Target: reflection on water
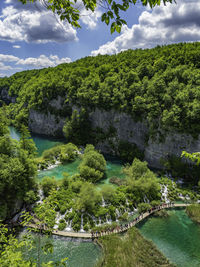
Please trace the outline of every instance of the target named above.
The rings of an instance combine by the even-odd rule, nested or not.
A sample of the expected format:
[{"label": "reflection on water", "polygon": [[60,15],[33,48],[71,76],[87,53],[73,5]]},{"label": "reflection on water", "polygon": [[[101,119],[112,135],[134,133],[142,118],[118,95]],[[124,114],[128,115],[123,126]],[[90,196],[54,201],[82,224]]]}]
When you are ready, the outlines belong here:
[{"label": "reflection on water", "polygon": [[164,218],[151,217],[147,221],[143,223],[138,226],[140,230],[144,237],[153,241],[161,252],[172,262],[181,267],[195,267],[200,266],[200,226],[191,221],[183,209],[179,209],[175,210],[169,210],[170,217]]}]

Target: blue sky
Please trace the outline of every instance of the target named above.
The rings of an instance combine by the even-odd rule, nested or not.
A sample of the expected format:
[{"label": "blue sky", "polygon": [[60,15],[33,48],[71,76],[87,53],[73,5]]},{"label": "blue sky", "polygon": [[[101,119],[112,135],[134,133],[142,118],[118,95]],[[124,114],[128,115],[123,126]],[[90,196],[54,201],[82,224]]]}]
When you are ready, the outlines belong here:
[{"label": "blue sky", "polygon": [[69,24],[60,22],[54,15],[42,7],[38,0],[36,5],[31,4],[23,5],[16,0],[0,0],[0,76],[10,75],[14,73],[25,69],[40,68],[57,65],[64,62],[70,62],[85,56],[101,54],[113,54],[127,49],[144,48],[149,48],[158,45],[180,42],[200,41],[200,1],[196,0],[177,0],[177,4],[157,7],[152,10],[149,7],[145,8],[138,4],[132,7],[126,12],[123,15],[127,22],[127,26],[123,27],[121,34],[111,34],[108,26],[101,22],[101,17],[102,11],[99,7],[94,14],[81,10],[81,29],[73,29]]}]

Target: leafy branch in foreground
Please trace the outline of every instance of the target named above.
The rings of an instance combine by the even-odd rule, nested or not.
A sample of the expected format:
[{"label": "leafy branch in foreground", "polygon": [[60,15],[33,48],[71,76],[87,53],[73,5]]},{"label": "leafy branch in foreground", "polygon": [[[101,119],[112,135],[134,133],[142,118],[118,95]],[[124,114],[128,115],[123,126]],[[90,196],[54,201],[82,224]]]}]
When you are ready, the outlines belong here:
[{"label": "leafy branch in foreground", "polygon": [[200,165],[200,152],[190,153],[189,153],[185,151],[183,151],[181,157],[185,157],[185,158],[190,160],[196,164],[196,165]]},{"label": "leafy branch in foreground", "polygon": [[53,245],[48,239],[43,242],[42,238],[42,234],[43,234],[47,237],[51,236],[53,231],[53,227],[55,223],[56,212],[53,208],[53,204],[55,205],[56,203],[51,203],[50,201],[44,200],[44,202],[36,206],[34,210],[34,216],[33,216],[28,213],[24,213],[22,216],[23,220],[22,225],[27,227],[28,234],[24,236],[34,244],[32,236],[30,233],[33,232],[36,234],[37,239],[35,243],[37,251],[37,255],[35,260],[34,258],[33,261],[37,263],[37,267],[43,266],[66,266],[66,262],[67,258],[65,258],[59,261],[50,261],[47,263],[42,263],[41,265],[41,259],[42,253],[46,254],[53,253]]},{"label": "leafy branch in foreground", "polygon": [[[110,29],[112,33],[116,31],[120,33],[122,25],[126,24],[126,22],[121,16],[120,12],[122,11],[126,12],[132,4],[133,5],[139,2],[144,6],[148,5],[152,8],[162,3],[166,4],[167,3],[172,3],[176,1],[174,0],[128,0],[115,1],[113,0],[83,0],[79,1],[75,0],[71,1],[67,0],[39,0],[39,2],[43,4],[46,8],[59,16],[60,20],[64,21],[65,20],[73,26],[77,28],[81,26],[79,22],[81,16],[80,11],[84,5],[84,9],[94,12],[99,6],[105,11],[101,17],[101,21],[106,23],[108,25],[111,23]],[[25,4],[28,2],[34,3],[38,0],[18,0]]]}]

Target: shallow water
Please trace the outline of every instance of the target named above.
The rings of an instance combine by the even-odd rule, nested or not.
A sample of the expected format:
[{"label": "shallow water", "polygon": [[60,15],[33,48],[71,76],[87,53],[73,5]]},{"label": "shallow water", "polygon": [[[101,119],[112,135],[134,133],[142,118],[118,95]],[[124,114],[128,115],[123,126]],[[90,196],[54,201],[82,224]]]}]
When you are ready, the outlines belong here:
[{"label": "shallow water", "polygon": [[174,263],[179,267],[195,267],[200,266],[200,226],[194,223],[187,215],[183,209],[177,209],[175,210],[170,210],[169,212],[170,216],[167,218],[162,218],[152,217],[143,223],[141,223],[138,227],[144,237],[153,241],[153,242],[158,248],[170,261]]},{"label": "shallow water", "polygon": [[[58,165],[58,166],[52,169],[41,171],[38,174],[38,178],[41,179],[46,176],[53,177],[53,176],[57,179],[55,180],[59,180],[63,178],[63,173],[66,172],[71,175],[78,173],[78,167],[81,161],[80,159],[76,159],[75,161],[71,163],[67,163],[62,165]],[[102,179],[99,183],[99,185],[108,184],[109,184],[109,178],[116,176],[123,179],[124,178],[124,174],[122,172],[123,165],[122,164],[120,161],[115,161],[117,160],[111,161],[107,160],[106,173],[106,178]]]},{"label": "shallow water", "polygon": [[[61,140],[57,139],[55,139],[44,136],[33,134],[30,135],[35,143],[37,149],[38,155],[39,156],[41,156],[43,151],[47,149],[49,149],[55,146],[64,143]],[[19,140],[20,138],[20,134],[14,127],[10,126],[9,128],[10,130],[10,134],[13,139]]]},{"label": "shallow water", "polygon": [[[62,237],[58,237],[54,236],[50,238],[47,239],[52,243],[54,248],[53,253],[48,253],[50,254],[46,255],[42,252],[41,253],[41,262],[55,261],[53,262],[55,262],[67,257],[68,258],[66,262],[68,267],[93,267],[101,256],[102,256],[102,253],[100,247],[94,243],[89,241],[85,241],[80,239],[73,239]],[[33,250],[29,251],[24,251],[28,258],[31,257],[36,260],[37,252],[34,248]],[[47,238],[43,236],[41,240],[41,245],[44,245],[44,240],[46,242]],[[35,234],[34,236],[34,240],[37,245],[38,242],[38,238]]]},{"label": "shallow water", "polygon": [[[62,179],[63,177],[63,172],[67,172],[71,175],[78,173],[78,167],[81,161],[82,160],[78,159],[77,160],[71,163],[67,163],[62,165],[59,165],[53,169],[41,171],[38,174],[38,178],[41,179],[46,176],[53,177],[53,176],[58,180]],[[124,178],[124,174],[122,172],[123,162],[118,159],[117,158],[106,155],[107,164],[106,169],[106,178],[102,179],[98,185],[109,184],[109,178],[116,176],[119,178]],[[43,151],[53,147],[57,145],[65,143],[60,140],[52,139],[46,136],[44,136],[32,134],[32,138],[35,143],[38,152],[38,156],[41,156]],[[14,139],[19,140],[20,138],[20,133],[13,127],[9,127],[11,136]]]}]

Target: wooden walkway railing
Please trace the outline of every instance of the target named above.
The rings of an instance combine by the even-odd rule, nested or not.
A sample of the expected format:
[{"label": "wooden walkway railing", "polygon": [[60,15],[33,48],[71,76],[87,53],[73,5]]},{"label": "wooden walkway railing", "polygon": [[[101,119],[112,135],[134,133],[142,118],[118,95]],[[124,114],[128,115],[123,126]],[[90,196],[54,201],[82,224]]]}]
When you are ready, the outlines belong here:
[{"label": "wooden walkway railing", "polygon": [[[109,235],[115,233],[121,233],[126,231],[154,213],[154,212],[159,211],[163,209],[173,208],[180,207],[185,207],[192,204],[182,204],[166,203],[151,209],[148,211],[140,215],[131,222],[128,223],[123,226],[118,226],[115,228],[109,231],[104,231],[92,233],[68,232],[64,231],[54,230],[52,233],[55,235],[67,237],[83,238],[87,238],[88,239],[93,238],[91,239],[97,238],[101,236]],[[29,226],[34,228],[37,227],[33,224],[29,225]]]}]

